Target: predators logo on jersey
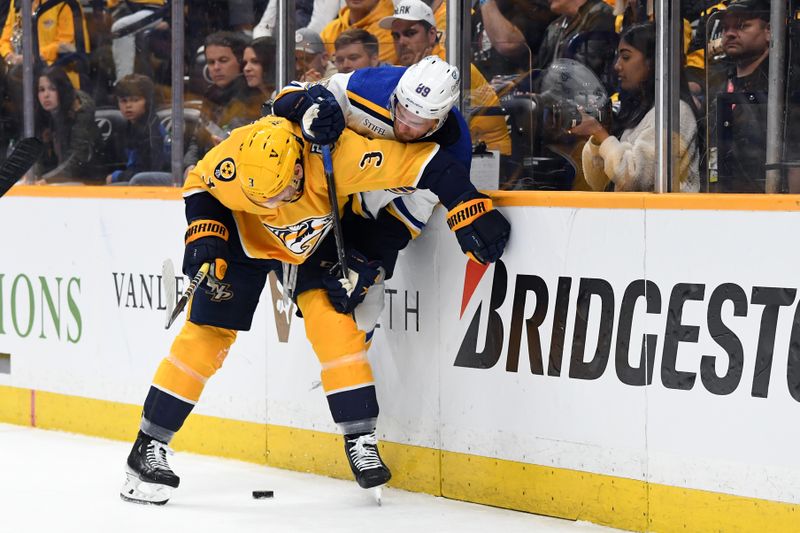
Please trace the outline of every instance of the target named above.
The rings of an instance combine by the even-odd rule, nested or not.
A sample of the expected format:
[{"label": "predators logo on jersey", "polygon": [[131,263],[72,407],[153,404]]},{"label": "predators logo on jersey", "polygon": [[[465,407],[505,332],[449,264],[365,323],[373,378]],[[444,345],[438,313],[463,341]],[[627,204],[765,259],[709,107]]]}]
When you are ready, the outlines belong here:
[{"label": "predators logo on jersey", "polygon": [[331,226],[332,220],[332,216],[329,214],[324,216],[308,218],[287,227],[277,227],[264,223],[263,224],[271,233],[281,240],[284,245],[293,253],[300,256],[307,256],[314,252]]}]

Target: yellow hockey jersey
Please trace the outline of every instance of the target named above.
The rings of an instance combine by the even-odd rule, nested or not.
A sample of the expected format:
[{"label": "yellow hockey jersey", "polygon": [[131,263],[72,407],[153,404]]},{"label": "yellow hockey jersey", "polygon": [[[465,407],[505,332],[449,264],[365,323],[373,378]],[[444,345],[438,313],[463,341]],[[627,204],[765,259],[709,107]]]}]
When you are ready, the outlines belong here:
[{"label": "yellow hockey jersey", "polygon": [[[278,127],[291,129],[298,137],[302,138],[300,127],[284,118],[267,116],[252,124],[234,130],[228,138],[208,152],[190,173],[184,185],[183,195],[186,199],[197,194],[209,193],[232,213],[243,249],[249,257],[259,259],[274,259],[293,264],[301,264],[314,252],[332,226],[331,210],[321,154],[318,146],[307,142],[303,142],[302,159],[304,174],[303,194],[297,200],[274,209],[265,208],[254,203],[245,196],[238,181],[236,167],[240,146],[253,128]],[[392,189],[417,186],[427,165],[440,149],[437,143],[420,143],[406,144],[384,139],[368,139],[346,128],[332,149],[332,161],[340,213],[348,195],[369,190]]]},{"label": "yellow hockey jersey", "polygon": [[[42,59],[46,61],[48,65],[53,63],[58,57],[60,45],[75,45],[74,21],[72,11],[65,3],[52,8],[44,13],[38,20],[38,26],[39,52]],[[21,0],[11,0],[7,17],[0,38],[0,56],[4,57],[13,51],[12,40],[16,26],[21,23],[21,16],[15,8],[15,3],[20,6]],[[81,10],[78,17],[82,22],[85,49],[88,54],[90,50],[90,41],[86,21]],[[45,2],[40,0],[32,0],[32,8],[34,12]],[[78,88],[76,76],[72,83]]]}]

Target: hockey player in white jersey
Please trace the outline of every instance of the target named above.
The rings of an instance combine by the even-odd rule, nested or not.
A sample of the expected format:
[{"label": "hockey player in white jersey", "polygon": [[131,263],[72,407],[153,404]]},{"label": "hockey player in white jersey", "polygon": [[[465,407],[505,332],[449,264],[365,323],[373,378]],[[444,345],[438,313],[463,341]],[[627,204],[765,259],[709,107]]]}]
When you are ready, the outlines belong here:
[{"label": "hockey player in white jersey", "polygon": [[[471,141],[468,127],[458,110],[453,108],[459,97],[459,70],[437,56],[430,56],[409,67],[379,67],[362,69],[344,74],[336,74],[320,83],[333,94],[344,115],[347,127],[367,137],[394,139],[404,142],[425,141],[436,142],[449,151],[469,170],[471,162]],[[354,199],[354,212],[376,219],[380,209],[385,207],[406,225],[412,237],[417,237],[438,201],[435,196],[427,191],[376,191],[365,193]],[[313,84],[292,82],[276,98],[273,109],[275,114],[303,124],[305,130],[314,132],[309,136],[321,144],[327,144],[338,138],[339,131],[319,119],[320,105],[312,102],[315,92]]]},{"label": "hockey player in white jersey", "polygon": [[[326,92],[316,85],[293,82],[278,95],[272,112],[302,124],[309,137],[322,144],[334,142],[341,130],[331,117],[336,116],[331,107],[338,105],[344,115],[346,126],[366,136],[393,139],[405,142],[425,141],[439,143],[469,170],[472,146],[468,128],[461,114],[453,107],[459,97],[459,74],[457,69],[437,56],[430,56],[409,67],[384,67],[360,69],[350,73],[337,74],[319,83],[335,96],[336,103],[318,97]],[[380,260],[387,279],[391,277],[398,252],[422,231],[438,201],[435,195],[423,190],[382,190],[362,193],[352,198],[351,211],[363,218],[351,217],[345,219],[345,237],[349,245],[371,259]],[[366,304],[358,307],[355,316],[369,333],[383,308],[383,287],[380,283],[369,291]],[[459,240],[462,250],[472,258],[482,262],[495,261],[495,250],[482,249],[479,238],[470,242]],[[359,303],[361,290],[351,290],[359,282],[355,273],[350,283],[346,282],[348,298],[344,296],[345,291],[337,291],[342,299],[338,307],[349,313]],[[301,271],[316,268],[313,261],[302,267]],[[326,284],[332,295],[336,293],[329,278]],[[359,256],[356,265],[365,259]]]},{"label": "hockey player in white jersey", "polygon": [[[346,124],[348,128],[368,137],[393,139],[405,142],[436,142],[465,167],[467,180],[472,148],[469,130],[462,116],[453,106],[459,98],[459,74],[456,68],[433,55],[410,67],[390,67],[368,68],[333,76],[316,84],[293,83],[281,92],[274,103],[273,112],[301,124],[305,137],[318,144],[334,144]],[[331,273],[337,254],[333,237],[329,235],[311,258],[298,268],[293,292],[295,297],[311,289],[326,288],[331,305],[340,313],[353,313],[358,329],[365,332],[368,343],[384,306],[384,280],[392,276],[398,253],[415,237],[420,234],[438,201],[437,197],[422,189],[367,191],[351,197],[343,219],[345,244],[348,249],[349,279],[341,279]],[[480,262],[495,262],[500,256],[508,236],[508,223],[498,221],[490,210],[487,215],[472,221],[473,232],[468,236],[455,232],[461,248],[471,258]],[[360,485],[366,468],[379,468],[389,474],[386,465],[359,460],[359,443],[346,439],[345,446],[353,473]],[[461,198],[466,202],[491,202],[485,195],[472,190],[470,198]],[[358,431],[340,424],[345,434]]]}]

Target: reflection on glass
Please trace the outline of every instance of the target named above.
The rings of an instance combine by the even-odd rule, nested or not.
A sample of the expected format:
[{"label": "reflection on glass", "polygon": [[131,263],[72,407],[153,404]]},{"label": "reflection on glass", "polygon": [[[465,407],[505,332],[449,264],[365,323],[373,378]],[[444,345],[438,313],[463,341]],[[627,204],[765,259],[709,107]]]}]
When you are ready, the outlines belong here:
[{"label": "reflection on glass", "polygon": [[[619,35],[654,17],[646,2],[586,0],[494,0],[475,4],[463,34],[471,43],[469,82],[463,110],[473,145],[473,176],[482,187],[512,190],[650,190],[650,148],[640,144],[650,136],[652,68],[635,69],[636,50],[623,53]],[[35,169],[40,182],[136,184],[135,175],[170,171],[163,157],[170,152],[171,43],[170,10],[166,0],[102,2],[62,1],[42,12],[43,1],[33,0],[38,62],[35,83],[36,133],[46,138],[47,152]],[[779,143],[782,192],[800,192],[800,130],[795,128],[800,100],[796,73],[799,17],[790,11],[788,19],[785,74],[786,100],[781,113],[783,134],[777,139],[766,138],[770,53],[769,4],[768,0],[732,0],[712,6],[683,2],[681,10],[686,72],[680,113],[681,191],[764,192],[766,184],[766,146]],[[273,38],[253,41],[253,35],[271,35],[274,17],[264,0],[212,0],[186,3],[184,135],[184,171],[235,127],[260,116],[262,101],[274,95],[276,57]],[[410,65],[429,55],[446,58],[447,1],[439,0],[397,0],[406,7],[395,14],[391,0],[376,0],[374,4],[353,2],[342,9],[296,7],[296,79],[318,81],[335,73],[391,64]],[[0,39],[0,161],[22,135],[21,18],[14,2],[0,7],[3,30]],[[546,72],[563,59],[575,61],[593,73],[609,98],[602,104],[545,86]],[[52,66],[60,68],[71,85],[71,93],[50,70],[41,89],[39,73]],[[220,42],[208,41],[222,32],[226,37]],[[635,84],[636,71],[645,75]],[[137,105],[144,113],[134,117]]]}]

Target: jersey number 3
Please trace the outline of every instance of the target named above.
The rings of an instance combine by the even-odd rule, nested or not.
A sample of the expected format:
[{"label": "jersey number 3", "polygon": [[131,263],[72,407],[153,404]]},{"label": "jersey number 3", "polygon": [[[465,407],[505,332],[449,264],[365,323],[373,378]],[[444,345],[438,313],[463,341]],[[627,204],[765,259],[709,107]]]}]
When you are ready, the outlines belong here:
[{"label": "jersey number 3", "polygon": [[[373,152],[368,152],[364,153],[359,163],[359,168],[363,169],[369,165],[374,165],[376,168],[381,166],[383,162],[384,157],[381,151],[375,151]],[[373,164],[373,159],[375,160]]]}]

